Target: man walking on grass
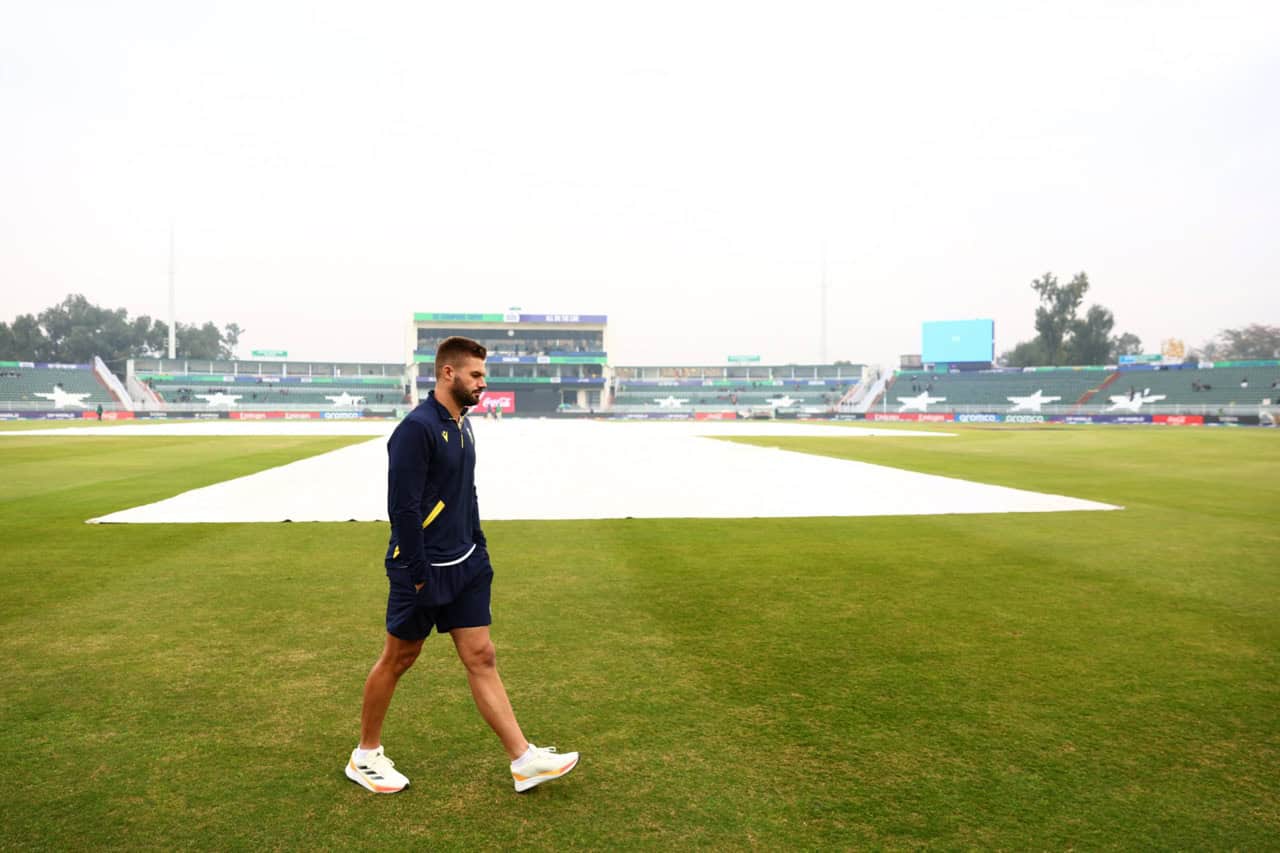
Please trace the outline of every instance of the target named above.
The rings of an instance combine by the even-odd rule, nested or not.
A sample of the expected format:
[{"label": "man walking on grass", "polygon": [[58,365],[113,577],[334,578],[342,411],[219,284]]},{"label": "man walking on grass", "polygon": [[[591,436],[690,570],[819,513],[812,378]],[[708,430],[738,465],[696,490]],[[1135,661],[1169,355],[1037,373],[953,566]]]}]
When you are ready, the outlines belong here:
[{"label": "man walking on grass", "polygon": [[435,356],[435,390],[396,427],[389,441],[388,510],[392,529],[385,562],[390,587],[386,616],[385,648],[370,672],[364,688],[360,740],[345,769],[346,776],[373,793],[396,793],[411,784],[382,750],[381,727],[399,678],[412,666],[432,628],[451,636],[480,714],[498,736],[510,759],[515,791],[520,792],[569,773],[579,761],[577,752],[559,754],[554,747],[539,748],[525,740],[496,667],[495,650],[490,638],[490,594],[493,572],[480,522],[474,481],[475,445],[470,425],[464,420],[468,408],[476,405],[485,389],[485,346],[464,337],[450,337],[441,343]]}]

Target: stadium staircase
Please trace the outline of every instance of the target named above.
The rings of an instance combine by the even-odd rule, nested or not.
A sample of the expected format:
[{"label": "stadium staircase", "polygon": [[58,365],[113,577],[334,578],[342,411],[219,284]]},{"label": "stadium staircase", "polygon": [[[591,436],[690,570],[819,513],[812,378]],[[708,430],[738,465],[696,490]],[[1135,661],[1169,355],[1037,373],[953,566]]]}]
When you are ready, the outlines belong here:
[{"label": "stadium staircase", "polygon": [[147,384],[138,380],[137,376],[129,375],[127,379],[128,388],[136,406],[146,411],[161,410],[165,408],[164,401],[156,391]]},{"label": "stadium staircase", "polygon": [[897,374],[887,374],[880,377],[863,399],[861,404],[854,411],[865,413],[872,410],[889,394],[897,379]]},{"label": "stadium staircase", "polygon": [[859,381],[849,388],[841,398],[837,402],[835,407],[837,411],[853,411],[857,403],[864,397],[870,386],[863,382]]},{"label": "stadium staircase", "polygon": [[1097,395],[1105,391],[1108,387],[1116,382],[1120,375],[1118,371],[1113,371],[1108,374],[1106,379],[1096,387],[1086,390],[1076,401],[1072,408],[1072,412],[1077,411],[1083,406],[1087,404]]},{"label": "stadium staircase", "polygon": [[93,363],[93,370],[95,375],[115,400],[118,408],[131,411],[134,407],[131,396],[120,381],[109,369],[99,356],[94,356]]}]

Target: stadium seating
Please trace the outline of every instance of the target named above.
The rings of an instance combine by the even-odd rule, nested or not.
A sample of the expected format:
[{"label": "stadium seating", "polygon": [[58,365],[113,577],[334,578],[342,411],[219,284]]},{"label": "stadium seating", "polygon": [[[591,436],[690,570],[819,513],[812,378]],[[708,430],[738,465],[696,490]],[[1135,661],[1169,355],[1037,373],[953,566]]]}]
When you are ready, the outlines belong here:
[{"label": "stadium seating", "polygon": [[1128,393],[1131,388],[1137,393],[1147,392],[1151,395],[1164,395],[1164,404],[1178,404],[1187,407],[1259,406],[1264,400],[1280,398],[1280,388],[1273,387],[1273,383],[1280,383],[1280,367],[1217,367],[1164,370],[1122,370],[1113,386],[1115,394]]},{"label": "stadium seating", "polygon": [[403,396],[402,383],[396,378],[377,384],[334,383],[321,385],[297,383],[262,383],[193,381],[195,377],[172,377],[164,380],[151,380],[150,385],[166,404],[205,406],[209,403],[198,396],[221,393],[238,396],[237,407],[246,405],[332,407],[336,404],[327,397],[345,394],[364,399],[360,406],[383,405],[400,405]]},{"label": "stadium seating", "polygon": [[1114,372],[1102,369],[1085,370],[1065,369],[1060,370],[1038,369],[1032,372],[994,372],[942,373],[926,371],[900,372],[888,393],[890,403],[896,402],[897,398],[913,396],[922,392],[945,399],[945,404],[936,404],[936,408],[943,409],[955,406],[986,408],[995,411],[1002,411],[1012,406],[1008,396],[1029,396],[1040,390],[1044,396],[1061,398],[1054,405],[1061,407],[1073,406],[1100,388]]},{"label": "stadium seating", "polygon": [[1008,397],[1027,397],[1039,391],[1046,397],[1060,397],[1058,401],[1045,405],[1043,411],[1104,410],[1113,405],[1112,397],[1147,394],[1164,398],[1144,405],[1143,411],[1209,412],[1224,407],[1257,407],[1265,401],[1280,398],[1280,367],[1250,366],[1149,369],[1083,368],[1044,368],[960,373],[905,371],[898,373],[886,396],[888,406],[897,405],[899,398],[912,397],[922,392],[946,399],[930,405],[931,410],[985,411],[1002,412],[1014,407]]},{"label": "stadium seating", "polygon": [[[100,404],[106,407],[114,407],[117,403],[98,379],[89,365],[37,365],[27,362],[4,362],[0,367],[0,408],[17,409],[55,409],[55,401],[39,394],[54,394],[58,388],[70,395],[87,395],[79,399],[84,409],[93,409]],[[60,408],[77,409],[81,407],[68,403]]]},{"label": "stadium seating", "polygon": [[[237,362],[137,359],[130,365],[131,377],[154,391],[168,408],[212,408],[227,405],[203,399],[202,395],[226,394],[236,397],[233,408],[281,409],[376,408],[390,408],[403,405],[405,379],[400,365],[279,362]],[[328,399],[344,395],[363,400],[347,402]]]},{"label": "stadium seating", "polygon": [[[849,379],[813,380],[768,380],[718,381],[706,384],[696,380],[678,380],[679,384],[619,379],[615,381],[613,410],[624,412],[669,411],[673,408],[688,411],[739,411],[770,409],[781,413],[804,414],[830,411],[853,384]],[[658,402],[669,398],[685,401],[671,406]]]}]

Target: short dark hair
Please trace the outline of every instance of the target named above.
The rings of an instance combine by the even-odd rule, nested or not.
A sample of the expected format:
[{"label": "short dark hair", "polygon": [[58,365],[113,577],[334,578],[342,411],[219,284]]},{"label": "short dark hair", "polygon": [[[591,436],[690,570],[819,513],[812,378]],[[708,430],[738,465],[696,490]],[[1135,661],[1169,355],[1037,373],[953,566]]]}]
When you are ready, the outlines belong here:
[{"label": "short dark hair", "polygon": [[435,374],[437,378],[441,375],[443,367],[447,364],[457,367],[468,357],[474,357],[483,360],[487,357],[487,349],[481,344],[471,339],[459,336],[452,336],[447,338],[438,346],[435,358]]}]

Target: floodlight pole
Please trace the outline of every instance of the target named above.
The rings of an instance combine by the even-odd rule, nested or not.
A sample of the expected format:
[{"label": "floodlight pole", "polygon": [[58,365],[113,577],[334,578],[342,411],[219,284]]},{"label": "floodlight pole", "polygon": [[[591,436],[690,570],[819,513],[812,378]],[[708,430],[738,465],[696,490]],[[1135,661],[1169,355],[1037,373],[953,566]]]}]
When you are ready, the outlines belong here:
[{"label": "floodlight pole", "polygon": [[824,241],[821,250],[820,312],[820,352],[819,364],[827,364],[827,293],[828,289],[827,268],[827,247]]},{"label": "floodlight pole", "polygon": [[175,247],[174,224],[171,218],[170,228],[169,253],[169,273],[168,277],[169,297],[168,359],[172,360],[176,359],[176,322],[175,315],[176,311],[175,284]]}]

